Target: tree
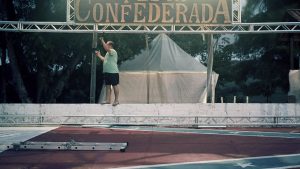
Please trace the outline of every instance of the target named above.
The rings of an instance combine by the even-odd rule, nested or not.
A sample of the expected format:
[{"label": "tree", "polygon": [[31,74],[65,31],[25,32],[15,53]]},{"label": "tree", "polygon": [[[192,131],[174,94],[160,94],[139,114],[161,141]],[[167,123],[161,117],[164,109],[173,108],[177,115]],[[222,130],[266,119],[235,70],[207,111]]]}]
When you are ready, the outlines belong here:
[{"label": "tree", "polygon": [[[250,35],[238,35],[235,43],[225,48],[218,57],[222,58],[231,57],[231,61],[227,65],[223,67],[217,64],[215,69],[221,72],[217,94],[222,96],[232,93],[232,91],[226,92],[226,84],[231,84],[233,81],[236,90],[233,94],[237,95],[256,96],[261,95],[266,98],[267,102],[271,101],[271,97],[278,88],[287,93],[288,89],[288,74],[289,70],[288,53],[288,48],[280,43],[278,34],[252,34]],[[244,10],[243,17],[243,22],[273,22],[283,21],[286,14],[286,10],[292,8],[299,8],[299,3],[292,0],[283,1],[277,0],[249,0]],[[283,99],[282,102],[286,102]]]},{"label": "tree", "polygon": [[[17,56],[16,56],[14,43],[13,39],[15,39],[14,35],[10,35],[6,33],[4,33],[2,37],[3,38],[1,42],[2,51],[7,51],[10,62],[10,66],[13,78],[13,85],[21,101],[22,102],[27,103],[31,102],[22,77],[19,69]],[[2,1],[1,1],[0,5],[2,6],[2,10],[1,15],[5,18],[9,20],[16,20],[17,18],[14,7],[12,1],[6,0]],[[6,88],[6,84],[1,85],[5,88]],[[6,94],[6,92],[5,92],[1,94]],[[1,97],[5,98],[5,95]],[[2,56],[6,56],[6,54]]]},{"label": "tree", "polygon": [[[19,82],[15,88],[18,93],[20,100],[6,94],[6,90],[2,90],[3,101],[7,95],[9,98],[9,102],[31,102],[31,100],[37,103],[45,103],[66,102],[65,99],[69,102],[77,101],[75,102],[89,102],[89,89],[92,46],[91,48],[92,38],[91,34],[75,34],[35,33],[7,33],[11,37],[9,49],[12,56],[10,56],[13,78],[10,80]],[[1,1],[6,3],[7,10],[2,10],[2,14],[15,16],[5,19],[9,20],[51,21],[65,21],[66,1],[62,0],[53,1],[37,0],[24,1],[22,0],[8,1]],[[145,41],[143,35],[103,35],[108,39],[115,41],[118,49],[120,58],[119,61],[120,65],[124,60],[131,58],[136,54],[144,47]],[[101,64],[99,60],[98,64],[97,81],[101,87],[102,69]],[[8,78],[2,78],[2,82],[7,83],[0,86],[2,87],[8,84],[12,84]],[[7,48],[5,43],[1,43],[3,48]],[[135,41],[130,40],[135,37]],[[6,51],[5,49],[0,51]],[[13,58],[15,55],[16,59]]]}]

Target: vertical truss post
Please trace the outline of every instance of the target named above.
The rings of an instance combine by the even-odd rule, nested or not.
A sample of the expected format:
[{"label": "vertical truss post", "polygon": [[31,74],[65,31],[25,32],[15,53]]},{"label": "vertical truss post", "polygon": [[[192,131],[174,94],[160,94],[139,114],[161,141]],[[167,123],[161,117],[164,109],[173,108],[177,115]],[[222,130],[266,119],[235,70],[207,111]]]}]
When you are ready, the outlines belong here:
[{"label": "vertical truss post", "polygon": [[66,16],[66,21],[69,22],[70,22],[70,0],[67,0],[66,4],[67,2]]},{"label": "vertical truss post", "polygon": [[212,71],[213,65],[214,49],[213,34],[209,34],[208,37],[208,53],[207,70],[207,82],[206,86],[207,90],[207,101],[209,101],[208,98],[210,95],[211,101],[210,99],[211,103],[213,103],[215,102],[213,88],[212,84],[212,80],[213,70]]},{"label": "vertical truss post", "polygon": [[66,4],[67,2],[66,17],[66,22],[75,22],[75,9],[74,11],[75,7],[75,0],[67,0]]},{"label": "vertical truss post", "polygon": [[[147,104],[151,103],[150,102],[150,73],[148,65],[147,67]],[[146,47],[147,58],[148,60],[150,56],[149,53],[149,43],[148,39],[149,39],[147,32],[145,35]]]},{"label": "vertical truss post", "polygon": [[294,60],[294,39],[292,35],[290,38],[290,70],[294,70],[295,69]]},{"label": "vertical truss post", "polygon": [[97,41],[98,37],[97,32],[98,28],[96,23],[94,26],[93,40],[92,43],[92,52],[91,69],[91,73],[90,90],[90,103],[95,103],[96,101],[95,94],[96,96],[96,63],[97,59],[96,61],[95,51],[94,51],[97,47]]},{"label": "vertical truss post", "polygon": [[242,12],[241,0],[232,0],[232,22],[235,23],[241,23],[241,12],[242,14],[241,10]]}]

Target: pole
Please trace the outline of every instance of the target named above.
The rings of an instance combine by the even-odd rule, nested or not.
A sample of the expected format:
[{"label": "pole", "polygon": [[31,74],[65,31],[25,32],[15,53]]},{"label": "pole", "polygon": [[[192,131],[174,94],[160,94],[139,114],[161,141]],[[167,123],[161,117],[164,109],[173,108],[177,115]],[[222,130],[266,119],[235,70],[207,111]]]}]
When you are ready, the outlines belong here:
[{"label": "pole", "polygon": [[293,70],[294,70],[295,66],[294,68],[294,40],[293,35],[290,39],[290,69]]},{"label": "pole", "polygon": [[213,34],[209,34],[208,43],[208,53],[207,70],[207,85],[206,83],[207,90],[207,101],[209,96],[211,97],[211,103],[215,103],[214,96],[215,98],[214,94],[213,89],[214,91],[212,84],[212,78],[213,70],[212,72],[213,64],[213,59],[214,49]]},{"label": "pole", "polygon": [[[92,53],[91,68],[91,73],[90,90],[90,103],[95,103],[96,101],[95,95],[96,93],[96,58],[94,49],[98,48],[97,47],[97,42],[98,36],[96,32],[94,32],[93,35],[92,49],[93,49]],[[95,29],[97,29],[97,25],[94,25]]]},{"label": "pole", "polygon": [[[148,65],[147,67],[147,104],[151,103],[150,102],[150,75]],[[149,60],[149,45],[148,38],[148,34],[145,34],[146,48],[147,57]]]},{"label": "pole", "polygon": [[70,0],[67,0],[67,5],[66,14],[66,18],[67,22],[70,22],[71,21],[70,12],[71,11],[70,7],[71,9]]}]

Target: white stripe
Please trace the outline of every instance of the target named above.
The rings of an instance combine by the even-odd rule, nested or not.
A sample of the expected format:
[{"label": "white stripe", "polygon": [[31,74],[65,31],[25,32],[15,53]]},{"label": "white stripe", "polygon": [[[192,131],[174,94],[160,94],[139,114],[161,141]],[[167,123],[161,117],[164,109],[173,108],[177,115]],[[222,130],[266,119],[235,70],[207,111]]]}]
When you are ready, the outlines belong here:
[{"label": "white stripe", "polygon": [[282,167],[268,168],[264,168],[267,169],[285,169],[296,168],[300,168],[300,165],[295,165],[297,166],[288,166]]},{"label": "white stripe", "polygon": [[255,132],[258,133],[264,133],[277,134],[278,133],[283,134],[298,135],[300,136],[300,133],[296,133],[284,132],[274,132],[276,131],[272,132],[266,131],[267,132],[263,131],[245,131],[231,130],[221,130],[207,129],[201,129],[205,131],[205,130],[220,131],[227,131],[232,132],[247,133]]},{"label": "white stripe", "polygon": [[[129,129],[123,128],[116,128],[112,127],[111,129],[121,130],[138,131],[143,131],[156,132],[160,132],[164,133],[168,132],[175,133],[183,133],[196,134],[219,135],[237,136],[244,137],[257,137],[274,138],[282,138],[293,139],[297,139],[296,137],[280,136],[273,136],[255,135],[242,135],[238,134],[222,133],[202,133],[196,132],[196,129],[184,129],[187,130],[192,130],[190,131],[164,131],[154,130],[138,128],[133,128]],[[225,131],[231,132],[236,132],[238,131],[230,130],[232,131],[226,130]],[[262,134],[265,132],[258,132],[258,134]],[[221,130],[215,130],[216,131],[223,131]],[[273,132],[276,133],[281,134],[278,132]],[[213,130],[211,130],[211,131],[215,131]],[[201,130],[204,131],[206,130]],[[243,131],[246,132],[248,131]],[[292,135],[291,133],[290,135]]]},{"label": "white stripe", "polygon": [[[134,169],[141,168],[156,167],[173,166],[178,165],[195,164],[202,164],[211,163],[228,162],[232,162],[246,160],[264,159],[274,158],[287,157],[300,156],[300,154],[290,154],[288,155],[281,155],[269,156],[251,157],[247,158],[233,159],[217,160],[205,161],[192,162],[180,163],[164,164],[152,165],[136,166],[132,167],[128,167],[114,168],[117,169]],[[290,167],[291,166],[287,167],[290,168]]]}]

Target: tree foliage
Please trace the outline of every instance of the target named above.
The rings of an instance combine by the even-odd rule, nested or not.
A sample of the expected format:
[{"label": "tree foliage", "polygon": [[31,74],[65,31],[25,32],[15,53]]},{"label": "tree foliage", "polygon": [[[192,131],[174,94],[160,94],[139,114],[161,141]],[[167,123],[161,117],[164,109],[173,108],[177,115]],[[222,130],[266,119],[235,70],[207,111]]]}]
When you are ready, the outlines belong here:
[{"label": "tree foliage", "polygon": [[[6,33],[12,40],[12,45],[17,61],[16,65],[20,70],[20,80],[25,82],[23,86],[28,93],[28,97],[32,101],[38,103],[53,103],[58,102],[63,103],[67,102],[69,103],[80,102],[85,103],[89,102],[89,95],[91,64],[91,59],[93,51],[92,46],[92,36],[89,34],[67,34],[45,33]],[[17,20],[40,21],[66,21],[66,0],[28,0],[30,1],[19,0],[9,1],[8,9],[1,9],[2,20]],[[98,36],[104,36],[106,40],[113,40],[116,44],[119,54],[119,64],[126,60],[131,58],[141,50],[145,45],[144,35],[105,35]],[[23,102],[20,97],[20,93],[16,92],[19,87],[13,87],[15,77],[4,77],[5,84],[0,88],[9,90],[5,95],[9,97],[1,102]],[[97,86],[102,86],[102,65],[98,59],[97,74]],[[5,68],[10,72],[15,69],[14,68],[11,66]],[[6,95],[11,92],[13,97]],[[2,46],[4,52],[7,46]],[[15,17],[6,17],[13,14]],[[104,51],[99,44],[98,48]],[[7,43],[7,41],[3,41],[3,45]],[[98,87],[97,91],[98,95],[100,91]]]},{"label": "tree foliage", "polygon": [[[280,34],[252,34],[250,35],[238,35],[234,44],[225,47],[219,56],[217,53],[217,60],[215,66],[215,70],[220,73],[219,85],[217,91],[218,96],[228,96],[233,95],[238,96],[241,98],[247,96],[259,96],[266,97],[264,101],[273,102],[270,98],[273,94],[279,90],[286,94],[285,100],[280,100],[280,102],[287,102],[287,94],[289,86],[288,82],[289,64],[289,46],[280,42]],[[253,23],[260,22],[283,22],[287,18],[287,9],[298,9],[300,4],[293,0],[282,1],[280,0],[249,0],[243,11],[243,22],[249,22]],[[225,64],[224,58],[231,58],[231,60]]]}]

